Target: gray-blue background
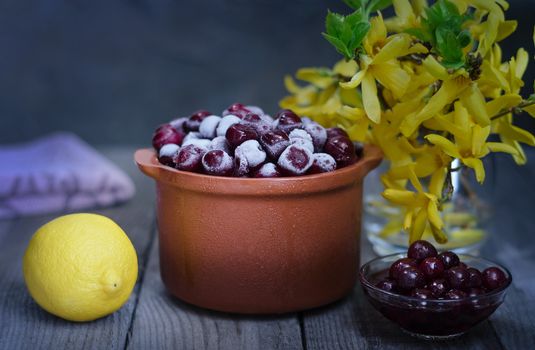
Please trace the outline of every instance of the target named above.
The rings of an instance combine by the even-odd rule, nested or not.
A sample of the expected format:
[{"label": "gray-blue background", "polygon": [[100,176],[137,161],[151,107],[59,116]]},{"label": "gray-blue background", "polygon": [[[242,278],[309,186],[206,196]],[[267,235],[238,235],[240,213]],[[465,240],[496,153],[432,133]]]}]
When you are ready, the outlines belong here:
[{"label": "gray-blue background", "polygon": [[[326,10],[349,11],[341,1],[311,0],[217,0],[195,1],[148,0],[112,1],[50,0],[0,0],[0,144],[22,141],[57,130],[71,130],[93,144],[148,144],[154,126],[177,115],[185,115],[196,109],[205,108],[218,112],[229,104],[236,101],[260,105],[270,112],[276,111],[278,100],[286,94],[282,82],[284,74],[293,73],[299,66],[330,65],[339,57],[321,36]],[[507,56],[514,52],[512,48],[522,45],[534,56],[532,33],[534,20],[535,0],[512,0],[508,17],[520,20],[520,30],[506,41],[505,52]],[[527,77],[529,92],[535,75],[535,65],[532,60]],[[535,131],[535,122],[524,116],[521,123]]]}]

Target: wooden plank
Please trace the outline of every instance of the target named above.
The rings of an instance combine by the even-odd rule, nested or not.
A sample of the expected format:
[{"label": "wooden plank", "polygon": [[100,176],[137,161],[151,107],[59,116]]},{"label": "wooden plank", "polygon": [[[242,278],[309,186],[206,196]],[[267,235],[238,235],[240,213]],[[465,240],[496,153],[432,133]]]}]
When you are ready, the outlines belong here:
[{"label": "wooden plank", "polygon": [[[89,323],[78,323],[68,322],[49,314],[40,308],[31,298],[26,289],[22,274],[22,256],[31,236],[36,229],[59,214],[5,221],[0,224],[0,243],[3,248],[0,257],[0,336],[0,349],[31,349],[40,348],[61,349],[66,348],[89,349],[123,349],[136,304],[138,288],[137,286],[128,302],[117,312],[105,318]],[[123,205],[94,211],[112,218],[127,232],[137,251],[140,265],[140,276],[142,276],[154,220],[153,203],[154,199],[152,183],[138,171],[132,160],[133,149],[129,148],[115,148],[105,150],[106,155],[128,173],[134,181],[137,189],[137,194],[131,201]]]},{"label": "wooden plank", "polygon": [[298,320],[295,314],[269,317],[233,315],[206,310],[184,303],[167,293],[160,278],[159,271],[158,246],[157,241],[151,251],[147,271],[141,289],[139,303],[136,310],[134,323],[128,342],[128,349],[249,349],[302,349],[300,330]]}]

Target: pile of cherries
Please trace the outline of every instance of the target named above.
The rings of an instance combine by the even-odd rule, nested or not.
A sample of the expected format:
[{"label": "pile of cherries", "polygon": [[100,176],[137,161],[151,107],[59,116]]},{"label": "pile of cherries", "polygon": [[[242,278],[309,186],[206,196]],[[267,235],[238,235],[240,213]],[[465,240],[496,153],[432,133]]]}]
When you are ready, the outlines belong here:
[{"label": "pile of cherries", "polygon": [[202,109],[189,117],[179,118],[158,127],[153,135],[152,144],[157,152],[160,163],[180,170],[218,176],[253,177],[260,178],[303,175],[329,172],[357,162],[362,155],[362,146],[351,141],[347,133],[339,128],[325,128],[306,117],[301,118],[292,111],[285,109],[278,112],[275,119],[266,114],[258,107],[236,103],[229,106],[220,117]]},{"label": "pile of cherries", "polygon": [[432,244],[424,240],[420,240],[415,242],[409,247],[407,257],[399,259],[390,266],[387,277],[377,283],[376,287],[386,291],[422,299],[455,300],[481,295],[503,286],[508,280],[506,275],[499,267],[490,267],[482,271],[464,264],[454,252],[446,251],[439,254]]}]

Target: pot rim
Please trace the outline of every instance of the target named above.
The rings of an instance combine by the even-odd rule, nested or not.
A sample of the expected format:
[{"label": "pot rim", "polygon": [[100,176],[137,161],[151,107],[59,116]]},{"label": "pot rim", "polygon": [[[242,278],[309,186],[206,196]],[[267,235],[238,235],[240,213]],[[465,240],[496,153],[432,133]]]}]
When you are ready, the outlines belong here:
[{"label": "pot rim", "polygon": [[332,172],[291,177],[269,178],[245,178],[216,176],[183,171],[172,168],[159,163],[155,152],[152,148],[138,149],[134,155],[134,160],[142,172],[155,180],[159,184],[163,183],[175,187],[198,192],[209,192],[214,194],[273,195],[281,194],[288,195],[294,194],[298,195],[328,191],[338,188],[349,186],[363,179],[365,175],[378,166],[382,162],[383,154],[379,147],[372,145],[365,145],[362,158],[356,163]]}]

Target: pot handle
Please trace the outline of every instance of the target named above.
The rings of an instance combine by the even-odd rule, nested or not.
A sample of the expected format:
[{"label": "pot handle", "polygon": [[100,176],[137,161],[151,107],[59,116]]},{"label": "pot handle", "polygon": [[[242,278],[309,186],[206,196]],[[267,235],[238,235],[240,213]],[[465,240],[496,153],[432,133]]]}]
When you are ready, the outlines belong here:
[{"label": "pot handle", "polygon": [[155,151],[149,148],[144,149],[139,149],[135,152],[134,157],[135,162],[141,171],[146,175],[155,179],[159,179],[160,170],[163,169],[163,166],[157,162],[154,161],[155,157]]}]

